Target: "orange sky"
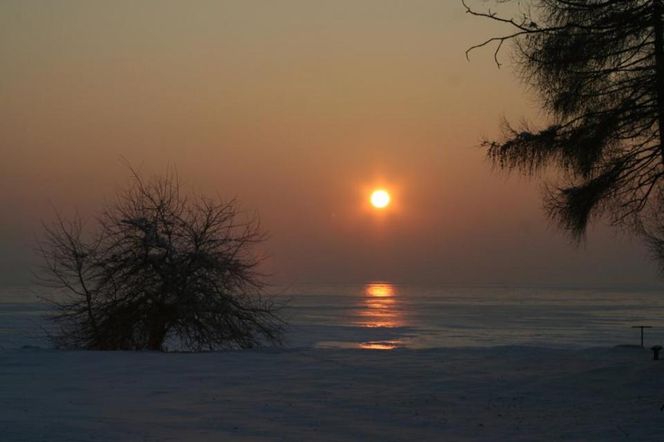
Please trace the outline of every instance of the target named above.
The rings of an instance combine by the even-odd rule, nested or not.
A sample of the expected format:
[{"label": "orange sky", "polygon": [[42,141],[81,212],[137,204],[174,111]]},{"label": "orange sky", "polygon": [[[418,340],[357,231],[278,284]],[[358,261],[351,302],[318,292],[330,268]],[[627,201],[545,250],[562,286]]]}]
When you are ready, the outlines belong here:
[{"label": "orange sky", "polygon": [[[376,279],[407,282],[465,284],[652,284],[658,278],[643,249],[602,229],[593,232],[586,247],[575,249],[543,216],[537,183],[491,171],[478,144],[483,136],[497,136],[501,119],[540,118],[535,100],[527,97],[509,65],[497,70],[490,51],[475,52],[470,63],[465,60],[464,49],[498,30],[493,24],[465,15],[460,2],[435,0],[238,1],[58,1],[4,0],[0,5],[0,57],[3,71],[0,86],[0,201],[3,212],[0,227],[0,285],[26,283],[40,220],[51,217],[54,206],[64,213],[91,213],[129,178],[120,158],[125,158],[148,176],[175,165],[186,186],[195,191],[239,198],[247,208],[257,210],[270,236],[264,250],[271,256],[268,266],[278,283],[363,281]],[[380,217],[366,209],[370,188],[380,184],[394,191],[394,206]]]}]

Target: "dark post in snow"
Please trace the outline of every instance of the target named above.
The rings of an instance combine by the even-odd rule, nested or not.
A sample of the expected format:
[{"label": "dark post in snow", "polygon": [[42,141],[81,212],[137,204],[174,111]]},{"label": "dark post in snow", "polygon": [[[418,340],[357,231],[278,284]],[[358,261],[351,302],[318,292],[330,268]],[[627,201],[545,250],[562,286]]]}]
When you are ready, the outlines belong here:
[{"label": "dark post in snow", "polygon": [[653,328],[650,326],[638,325],[640,326],[633,326],[630,328],[640,328],[640,344],[643,349],[644,346],[644,329],[647,328]]}]

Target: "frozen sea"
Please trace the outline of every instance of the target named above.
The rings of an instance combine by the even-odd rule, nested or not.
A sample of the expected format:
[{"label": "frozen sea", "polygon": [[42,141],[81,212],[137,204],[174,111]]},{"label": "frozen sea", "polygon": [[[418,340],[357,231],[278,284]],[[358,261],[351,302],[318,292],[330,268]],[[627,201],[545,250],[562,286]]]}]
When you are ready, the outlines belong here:
[{"label": "frozen sea", "polygon": [[[452,287],[422,287],[384,282],[371,282],[366,284],[329,286],[309,285],[274,290],[280,301],[285,302],[283,313],[289,324],[285,345],[290,348],[359,348],[381,350],[399,348],[482,347],[516,345],[561,348],[603,347],[624,344],[639,344],[640,331],[631,327],[641,325],[654,327],[645,331],[645,345],[664,344],[664,290],[644,289],[637,290],[481,287],[472,288]],[[49,307],[38,299],[44,292],[26,288],[10,288],[0,291],[0,349],[13,349],[27,346],[47,348],[51,345],[45,337],[49,324],[44,318],[49,314]]]}]

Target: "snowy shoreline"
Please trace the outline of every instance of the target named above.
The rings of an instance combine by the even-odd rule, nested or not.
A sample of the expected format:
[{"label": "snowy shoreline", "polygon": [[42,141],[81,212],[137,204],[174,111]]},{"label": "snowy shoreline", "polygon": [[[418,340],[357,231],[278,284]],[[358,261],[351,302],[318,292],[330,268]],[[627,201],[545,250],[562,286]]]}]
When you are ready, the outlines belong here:
[{"label": "snowy shoreline", "polygon": [[[653,361],[648,349],[611,346],[615,343],[638,343],[638,332],[630,325],[644,323],[656,326],[646,333],[646,346],[662,342],[662,324],[652,320],[664,305],[650,294],[560,293],[435,292],[432,296],[404,289],[392,301],[368,298],[348,292],[337,295],[302,295],[291,304],[286,348],[202,353],[98,352],[55,351],[44,335],[46,304],[0,302],[0,441],[274,441],[368,441],[528,441],[573,440],[581,441],[664,441],[664,361]],[[396,322],[390,326],[367,327],[374,320]],[[356,349],[351,347],[388,348],[394,342],[397,348],[389,351]],[[417,348],[413,343],[431,347]]]},{"label": "snowy shoreline", "polygon": [[254,350],[206,353],[70,352],[29,348],[0,351],[0,433],[3,441],[91,441],[334,440],[449,440],[488,441],[540,440],[622,440],[657,441],[664,435],[664,361],[652,361],[649,350],[622,347],[575,350],[534,347],[506,346],[379,351],[331,349]]}]

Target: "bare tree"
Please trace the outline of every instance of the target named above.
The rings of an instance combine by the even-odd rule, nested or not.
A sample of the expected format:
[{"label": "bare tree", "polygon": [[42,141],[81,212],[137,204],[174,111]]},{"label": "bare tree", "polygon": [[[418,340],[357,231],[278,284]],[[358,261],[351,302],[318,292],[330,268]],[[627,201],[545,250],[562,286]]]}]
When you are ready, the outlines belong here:
[{"label": "bare tree", "polygon": [[147,182],[134,172],[132,187],[118,195],[116,200],[99,215],[95,231],[86,234],[80,217],[69,221],[59,217],[55,223],[45,226],[45,237],[40,246],[45,265],[39,277],[44,285],[65,290],[64,297],[53,300],[58,310],[52,318],[56,326],[54,340],[58,347],[104,350],[163,350],[167,341],[172,340],[177,348],[199,351],[223,348],[246,348],[268,343],[279,343],[284,323],[278,316],[275,304],[261,295],[264,277],[256,271],[259,261],[252,249],[264,239],[258,221],[240,212],[236,200],[224,201],[202,198],[189,199],[183,195],[177,177],[170,175]]},{"label": "bare tree", "polygon": [[501,167],[532,174],[553,165],[561,172],[562,181],[549,189],[547,201],[550,215],[577,238],[581,237],[592,217],[604,215],[617,226],[640,228],[642,214],[657,206],[664,175],[664,61],[663,0],[498,0],[521,8],[521,13],[503,17],[490,10],[476,10],[463,0],[467,13],[505,24],[510,29],[504,34],[484,41],[468,50],[494,45],[496,62],[504,43],[513,42],[515,59],[525,80],[537,91],[552,120],[547,126],[539,129],[514,129],[507,126],[505,140],[485,142],[489,158]]}]

